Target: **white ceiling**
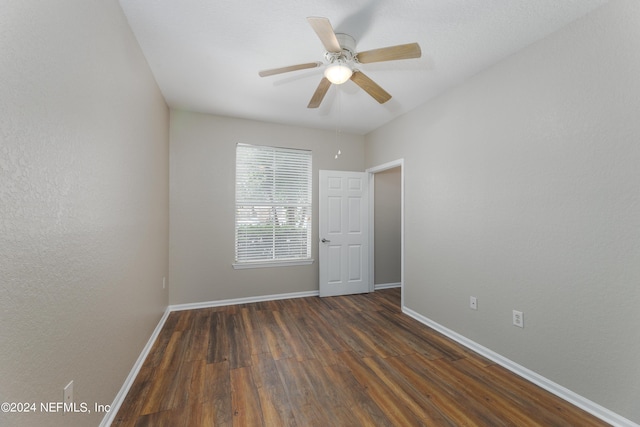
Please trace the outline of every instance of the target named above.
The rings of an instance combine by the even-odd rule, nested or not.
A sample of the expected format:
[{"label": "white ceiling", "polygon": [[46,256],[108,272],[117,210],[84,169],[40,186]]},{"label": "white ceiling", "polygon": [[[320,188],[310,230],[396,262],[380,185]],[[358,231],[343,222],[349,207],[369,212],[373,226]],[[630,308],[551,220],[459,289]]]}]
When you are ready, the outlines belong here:
[{"label": "white ceiling", "polygon": [[[423,103],[505,57],[546,36],[608,1],[606,0],[270,0],[119,0],[167,103],[173,108],[241,118],[364,134]],[[324,48],[306,19],[309,15],[329,18],[336,32],[348,33],[356,38],[358,51],[418,41],[422,50],[422,58],[362,65],[359,68],[394,97],[382,106],[352,82],[331,87],[319,109],[305,108],[322,77],[323,68],[298,71],[262,78],[257,75],[259,70],[323,60]]]}]

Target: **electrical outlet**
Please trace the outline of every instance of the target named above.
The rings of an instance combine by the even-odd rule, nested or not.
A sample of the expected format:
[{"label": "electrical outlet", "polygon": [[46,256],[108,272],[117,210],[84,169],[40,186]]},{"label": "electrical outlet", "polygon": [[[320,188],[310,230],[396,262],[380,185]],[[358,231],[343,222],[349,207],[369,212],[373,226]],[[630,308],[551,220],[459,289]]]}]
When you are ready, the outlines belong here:
[{"label": "electrical outlet", "polygon": [[69,405],[73,403],[73,380],[63,388],[63,400],[64,404],[65,404]]},{"label": "electrical outlet", "polygon": [[470,309],[476,310],[478,309],[477,302],[477,298],[471,295],[469,305]]},{"label": "electrical outlet", "polygon": [[523,312],[515,310],[513,310],[513,325],[523,328],[524,326]]},{"label": "electrical outlet", "polygon": [[166,287],[166,277],[163,277],[162,284],[163,289],[167,288]]}]

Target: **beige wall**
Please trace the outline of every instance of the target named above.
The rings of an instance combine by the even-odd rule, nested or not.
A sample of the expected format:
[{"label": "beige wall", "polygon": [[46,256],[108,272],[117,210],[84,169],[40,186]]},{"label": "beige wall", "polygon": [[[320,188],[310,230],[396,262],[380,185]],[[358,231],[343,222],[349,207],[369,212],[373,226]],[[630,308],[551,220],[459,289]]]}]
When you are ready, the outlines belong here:
[{"label": "beige wall", "polygon": [[0,414],[0,426],[79,426],[98,425],[104,414],[40,414],[40,402],[61,402],[64,385],[74,379],[75,402],[111,404],[168,304],[168,289],[162,290],[162,277],[168,275],[168,110],[117,2],[76,0],[54,1],[21,0],[3,3],[0,15],[0,243],[0,402],[34,402],[38,405],[36,414]]},{"label": "beige wall", "polygon": [[397,167],[374,174],[374,210],[375,270],[375,285],[396,284],[401,282],[401,167]]},{"label": "beige wall", "polygon": [[[597,11],[531,46],[422,107],[369,134],[366,139],[367,167],[404,157],[405,161],[405,300],[410,309],[638,423],[640,419],[640,309],[640,130],[640,1],[615,0]],[[524,330],[511,325],[512,309],[524,311]],[[468,309],[470,295],[478,297],[479,311]]]},{"label": "beige wall", "polygon": [[[364,137],[342,134],[340,148],[342,153],[337,160],[336,132],[315,130],[171,110],[171,183],[170,304],[178,304],[318,290],[318,239],[317,178],[319,169],[330,169],[364,171]],[[312,254],[315,261],[312,265],[277,268],[235,270],[231,267],[234,260],[235,143],[245,143],[309,149],[313,151],[313,235]]]}]

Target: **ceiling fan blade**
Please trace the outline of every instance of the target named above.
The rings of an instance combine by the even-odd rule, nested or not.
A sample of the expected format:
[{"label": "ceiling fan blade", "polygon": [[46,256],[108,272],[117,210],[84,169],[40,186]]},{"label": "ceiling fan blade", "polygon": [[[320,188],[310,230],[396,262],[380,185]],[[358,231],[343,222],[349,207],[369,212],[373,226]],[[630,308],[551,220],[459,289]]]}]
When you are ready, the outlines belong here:
[{"label": "ceiling fan blade", "polygon": [[318,108],[325,96],[327,92],[331,85],[331,82],[325,77],[323,77],[319,84],[310,101],[307,108]]},{"label": "ceiling fan blade", "polygon": [[264,77],[283,73],[305,69],[316,68],[324,64],[321,62],[313,62],[311,63],[307,63],[278,68],[259,71],[259,76]]},{"label": "ceiling fan blade", "polygon": [[387,102],[392,96],[376,83],[363,73],[359,71],[352,73],[351,80],[359,86],[377,101],[381,104]]},{"label": "ceiling fan blade", "polygon": [[382,48],[357,53],[357,58],[359,62],[364,64],[368,63],[417,58],[421,57],[421,49],[418,43],[409,43],[411,44],[406,44]]},{"label": "ceiling fan blade", "polygon": [[342,50],[330,22],[327,18],[319,17],[308,17],[307,20],[314,30],[323,44],[325,48],[328,52],[338,53],[342,52]]}]

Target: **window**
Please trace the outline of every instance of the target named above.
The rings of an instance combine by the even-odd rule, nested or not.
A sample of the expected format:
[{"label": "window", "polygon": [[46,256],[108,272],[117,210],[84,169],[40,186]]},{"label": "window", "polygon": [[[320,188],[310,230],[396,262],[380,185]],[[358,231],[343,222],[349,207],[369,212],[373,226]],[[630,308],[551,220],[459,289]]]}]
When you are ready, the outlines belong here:
[{"label": "window", "polygon": [[236,146],[236,201],[235,224],[235,269],[256,266],[311,263],[311,238],[312,158],[311,151],[242,144]]}]

